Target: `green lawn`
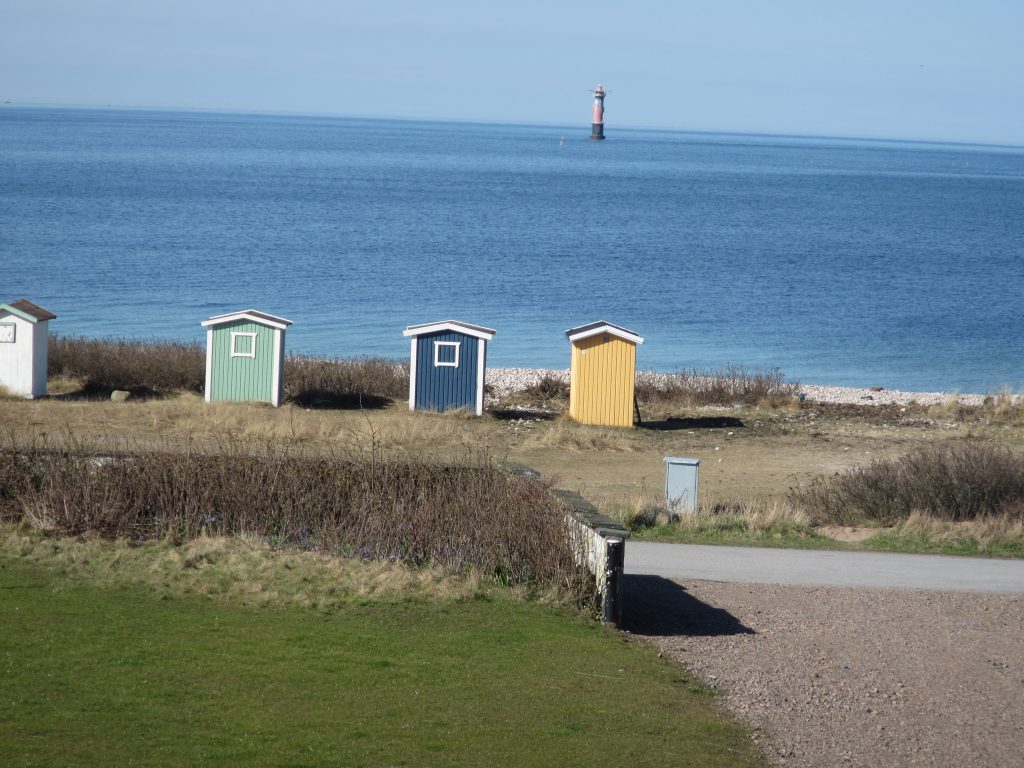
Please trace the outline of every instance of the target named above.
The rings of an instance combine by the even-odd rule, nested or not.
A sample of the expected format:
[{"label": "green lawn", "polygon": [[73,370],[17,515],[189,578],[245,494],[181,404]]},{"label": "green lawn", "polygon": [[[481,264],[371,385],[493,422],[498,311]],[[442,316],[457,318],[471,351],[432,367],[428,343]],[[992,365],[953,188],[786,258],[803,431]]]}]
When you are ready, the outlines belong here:
[{"label": "green lawn", "polygon": [[147,587],[100,587],[74,580],[6,554],[0,558],[0,714],[5,766],[99,765],[458,766],[731,766],[762,765],[762,758],[745,732],[720,714],[712,696],[678,668],[660,660],[641,644],[627,643],[600,625],[535,604],[502,599],[415,601],[350,605],[328,611],[305,608],[255,608],[188,595],[163,598]]}]

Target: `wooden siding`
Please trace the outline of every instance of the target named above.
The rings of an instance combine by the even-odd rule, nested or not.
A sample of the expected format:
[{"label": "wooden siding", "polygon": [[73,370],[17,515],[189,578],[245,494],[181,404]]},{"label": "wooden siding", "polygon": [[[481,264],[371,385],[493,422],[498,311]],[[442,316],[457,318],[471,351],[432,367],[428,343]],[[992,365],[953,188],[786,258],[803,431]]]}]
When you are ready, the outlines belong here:
[{"label": "wooden siding", "polygon": [[636,344],[608,335],[599,335],[576,341],[572,345],[569,415],[576,421],[583,424],[628,427],[633,426],[636,353]]},{"label": "wooden siding", "polygon": [[[273,372],[275,353],[275,329],[248,321],[238,320],[213,328],[212,341],[211,400],[244,402],[249,401],[274,402]],[[256,333],[256,354],[254,358],[231,356],[233,333]]]},{"label": "wooden siding", "polygon": [[[461,408],[476,412],[478,363],[478,339],[461,333],[445,331],[417,337],[415,396],[415,406],[417,410],[430,410],[442,412]],[[434,344],[438,341],[460,343],[458,368],[434,365]]]},{"label": "wooden siding", "polygon": [[15,325],[15,343],[0,343],[0,384],[12,394],[29,398],[44,396],[47,391],[48,322],[44,321],[32,323],[12,313],[0,311],[0,322]]}]

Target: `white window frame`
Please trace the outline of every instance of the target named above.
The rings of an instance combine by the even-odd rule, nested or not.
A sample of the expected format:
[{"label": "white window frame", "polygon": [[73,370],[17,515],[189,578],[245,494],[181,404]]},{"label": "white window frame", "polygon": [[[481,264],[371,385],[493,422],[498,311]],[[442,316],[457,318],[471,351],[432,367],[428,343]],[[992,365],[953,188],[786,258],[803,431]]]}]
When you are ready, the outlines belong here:
[{"label": "white window frame", "polygon": [[[246,358],[255,359],[256,355],[257,332],[231,332],[231,358]],[[238,352],[237,341],[238,337],[248,337],[251,341],[250,352]]]},{"label": "white window frame", "polygon": [[[434,367],[449,367],[458,368],[460,363],[460,352],[461,342],[453,341],[434,341]],[[440,360],[439,353],[441,347],[454,347],[455,352],[454,361],[444,361]]]},{"label": "white window frame", "polygon": [[0,323],[0,328],[6,329],[10,328],[10,334],[9,338],[0,338],[0,343],[15,343],[17,336],[17,323]]}]

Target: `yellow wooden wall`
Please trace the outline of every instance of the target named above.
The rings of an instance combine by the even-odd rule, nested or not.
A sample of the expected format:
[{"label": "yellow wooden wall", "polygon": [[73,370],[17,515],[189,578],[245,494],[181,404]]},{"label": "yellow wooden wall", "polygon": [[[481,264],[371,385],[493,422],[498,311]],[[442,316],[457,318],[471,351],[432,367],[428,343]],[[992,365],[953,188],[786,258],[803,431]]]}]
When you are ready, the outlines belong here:
[{"label": "yellow wooden wall", "polygon": [[573,342],[572,346],[569,415],[577,422],[586,424],[629,427],[633,426],[636,349],[635,344],[607,334],[601,334]]}]

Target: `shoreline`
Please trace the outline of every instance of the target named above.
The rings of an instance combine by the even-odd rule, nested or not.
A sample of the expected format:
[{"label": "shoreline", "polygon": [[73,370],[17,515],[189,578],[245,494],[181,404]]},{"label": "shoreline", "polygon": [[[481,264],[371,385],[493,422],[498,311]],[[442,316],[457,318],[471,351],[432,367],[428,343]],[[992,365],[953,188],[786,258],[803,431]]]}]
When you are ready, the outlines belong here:
[{"label": "shoreline", "polygon": [[[972,393],[946,392],[914,392],[873,387],[851,387],[801,383],[798,391],[805,396],[806,401],[825,404],[868,405],[908,405],[913,402],[927,406],[954,401],[962,405],[979,406],[983,404],[987,395]],[[501,397],[526,388],[547,377],[554,378],[568,383],[570,369],[517,368],[492,368],[488,367],[486,383],[493,388],[494,396]],[[637,375],[641,379],[657,380],[670,378],[671,374],[660,374],[641,370]],[[1014,399],[1019,401],[1021,394],[1015,394]]]}]

